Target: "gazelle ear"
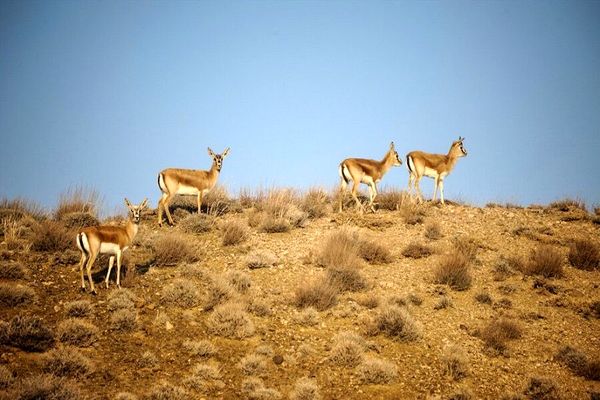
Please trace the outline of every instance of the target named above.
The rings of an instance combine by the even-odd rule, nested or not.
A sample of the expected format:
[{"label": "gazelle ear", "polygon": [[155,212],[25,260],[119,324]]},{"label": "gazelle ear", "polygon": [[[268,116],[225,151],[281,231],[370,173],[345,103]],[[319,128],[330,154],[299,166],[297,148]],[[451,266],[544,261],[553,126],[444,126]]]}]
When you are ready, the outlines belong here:
[{"label": "gazelle ear", "polygon": [[222,158],[225,158],[228,154],[230,150],[229,146],[228,148],[226,148],[222,154]]},{"label": "gazelle ear", "polygon": [[393,140],[390,145],[390,149],[394,149],[395,147]]},{"label": "gazelle ear", "polygon": [[128,208],[131,208],[132,206],[130,202],[126,197],[125,199],[125,203]]},{"label": "gazelle ear", "polygon": [[465,141],[463,140],[466,138],[464,138],[460,136],[459,135],[459,140],[458,138],[459,142]]},{"label": "gazelle ear", "polygon": [[146,197],[141,204],[139,206],[140,209],[143,209],[147,207],[148,205],[148,201]]},{"label": "gazelle ear", "polygon": [[208,147],[208,154],[212,157],[216,156],[215,155],[213,151],[212,151],[210,147]]}]

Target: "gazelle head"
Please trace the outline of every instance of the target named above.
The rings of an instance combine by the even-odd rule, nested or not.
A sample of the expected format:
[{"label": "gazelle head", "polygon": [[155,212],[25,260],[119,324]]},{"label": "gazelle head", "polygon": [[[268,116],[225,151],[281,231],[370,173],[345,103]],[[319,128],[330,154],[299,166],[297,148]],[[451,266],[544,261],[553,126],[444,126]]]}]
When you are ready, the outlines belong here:
[{"label": "gazelle head", "polygon": [[131,220],[136,224],[140,223],[141,211],[147,208],[148,203],[147,199],[145,199],[138,205],[132,205],[126,197],[125,199],[125,203],[128,209],[129,215]]},{"label": "gazelle head", "polygon": [[402,161],[397,152],[395,148],[394,142],[391,142],[390,147],[388,154],[388,157],[392,159],[392,165],[395,166],[400,166],[402,165]]},{"label": "gazelle head", "polygon": [[221,154],[215,154],[209,147],[208,149],[208,153],[211,157],[212,158],[218,172],[219,171],[220,172],[222,165],[223,159],[227,156],[230,149],[230,148],[225,149],[223,153]]},{"label": "gazelle head", "polygon": [[460,136],[458,140],[453,142],[451,148],[451,153],[458,157],[462,157],[467,156],[467,151],[464,147],[463,142],[465,138],[464,138]]}]

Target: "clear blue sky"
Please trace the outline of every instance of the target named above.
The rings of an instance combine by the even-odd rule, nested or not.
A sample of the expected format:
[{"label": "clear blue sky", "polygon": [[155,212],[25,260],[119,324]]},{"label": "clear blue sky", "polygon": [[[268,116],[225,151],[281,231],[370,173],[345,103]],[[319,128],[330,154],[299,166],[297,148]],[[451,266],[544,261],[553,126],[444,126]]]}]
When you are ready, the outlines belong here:
[{"label": "clear blue sky", "polygon": [[[371,1],[1,1],[0,6],[0,197],[22,196],[52,207],[62,191],[73,185],[94,186],[105,198],[108,208],[121,203],[124,195],[136,202],[147,196],[155,206],[159,193],[155,177],[163,167],[209,168],[208,145],[217,152],[232,147],[219,180],[235,195],[240,187],[332,185],[338,181],[337,164],[345,157],[381,158],[392,139],[401,155],[416,149],[443,154],[460,134],[469,153],[446,180],[445,196],[482,204],[491,200],[542,204],[566,196],[583,198],[590,206],[600,200],[600,1],[579,1],[383,2]],[[405,165],[386,174],[381,186],[406,187],[407,173]],[[432,181],[421,183],[426,194],[431,197]]]}]

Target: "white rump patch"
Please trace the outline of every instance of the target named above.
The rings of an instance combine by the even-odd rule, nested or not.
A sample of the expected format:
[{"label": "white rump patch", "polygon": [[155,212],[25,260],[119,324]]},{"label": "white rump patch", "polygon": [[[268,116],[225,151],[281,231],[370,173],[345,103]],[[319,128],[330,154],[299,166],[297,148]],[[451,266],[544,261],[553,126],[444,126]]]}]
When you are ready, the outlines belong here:
[{"label": "white rump patch", "polygon": [[[80,249],[80,250],[84,251],[89,254],[90,252],[90,248],[88,239],[86,234],[84,233],[80,233],[79,236],[81,237],[81,243],[78,239],[77,241],[77,245]],[[81,248],[81,244],[82,243],[84,248],[83,249]]]}]

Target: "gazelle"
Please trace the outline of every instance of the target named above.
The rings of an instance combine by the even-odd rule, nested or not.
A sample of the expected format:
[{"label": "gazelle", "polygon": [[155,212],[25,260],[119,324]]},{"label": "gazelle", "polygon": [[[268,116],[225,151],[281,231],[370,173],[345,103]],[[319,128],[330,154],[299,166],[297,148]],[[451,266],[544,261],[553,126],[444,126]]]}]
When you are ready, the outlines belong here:
[{"label": "gazelle", "polygon": [[369,190],[369,207],[374,212],[375,210],[373,204],[374,200],[377,195],[377,189],[376,185],[392,166],[400,166],[402,163],[395,149],[393,141],[391,142],[389,150],[381,161],[357,158],[348,158],[341,162],[339,166],[339,172],[341,185],[340,189],[341,193],[339,210],[342,211],[347,184],[352,180],[353,184],[351,192],[358,208],[362,213],[364,209],[357,197],[357,191],[360,183],[368,184]]},{"label": "gazelle", "polygon": [[463,145],[464,138],[459,136],[458,140],[453,142],[449,150],[447,155],[426,153],[421,151],[415,151],[408,153],[406,157],[409,176],[408,190],[410,194],[413,187],[418,195],[421,202],[423,198],[420,186],[420,181],[423,176],[432,177],[435,181],[434,191],[432,201],[435,201],[438,188],[439,187],[441,203],[444,204],[444,198],[443,191],[445,178],[451,172],[459,158],[468,155]]},{"label": "gazelle", "polygon": [[230,149],[228,148],[221,154],[216,154],[208,147],[208,153],[213,160],[210,170],[198,170],[169,168],[160,172],[158,176],[158,184],[162,194],[158,204],[158,224],[162,227],[162,218],[163,208],[166,213],[169,225],[174,225],[173,220],[169,210],[169,205],[173,197],[178,194],[183,195],[197,195],[198,214],[200,214],[203,195],[209,192],[215,185],[219,176],[222,166],[223,159],[228,155]]},{"label": "gazelle", "polygon": [[83,269],[85,265],[92,293],[96,295],[96,292],[91,275],[91,268],[98,254],[110,254],[108,271],[105,280],[106,288],[109,288],[109,276],[114,263],[115,255],[117,260],[117,286],[120,287],[120,278],[121,260],[123,252],[129,247],[138,231],[141,213],[146,208],[148,203],[146,199],[137,206],[132,205],[125,197],[125,203],[129,211],[129,218],[125,226],[116,226],[104,225],[84,228],[78,234],[76,240],[82,255],[80,267],[82,290],[85,290],[85,283]]}]

